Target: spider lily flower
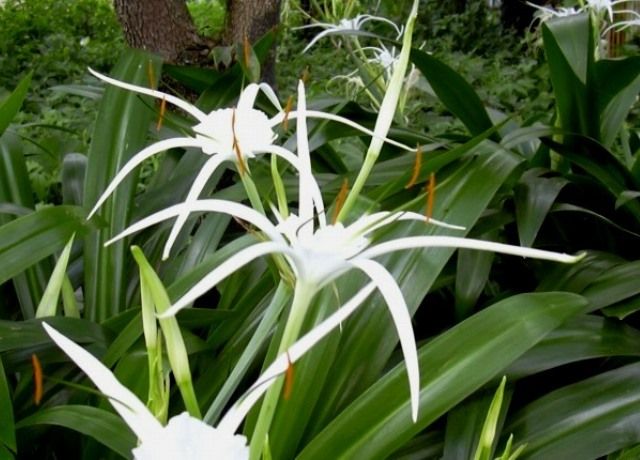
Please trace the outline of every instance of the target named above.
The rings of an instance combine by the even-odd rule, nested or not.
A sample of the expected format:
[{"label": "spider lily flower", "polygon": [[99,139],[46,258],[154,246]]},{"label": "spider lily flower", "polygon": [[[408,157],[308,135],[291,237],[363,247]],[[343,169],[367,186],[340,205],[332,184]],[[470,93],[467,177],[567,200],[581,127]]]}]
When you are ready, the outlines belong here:
[{"label": "spider lily flower", "polygon": [[302,337],[285,352],[279,355],[242,397],[223,417],[215,428],[185,412],[172,417],[164,427],[137,396],[117,380],[113,373],[91,354],[46,323],[43,324],[44,329],[54,342],[82,369],[109,401],[120,416],[138,438],[140,444],[131,451],[135,460],[173,460],[177,459],[204,460],[215,458],[221,460],[247,460],[249,456],[249,448],[245,436],[235,434],[250,409],[255,405],[281,374],[285,373],[289,368],[317,343],[346,319],[374,291],[374,286],[370,284],[363,288],[346,303],[326,319]]},{"label": "spider lily flower", "polygon": [[[274,130],[277,125],[297,117],[297,111],[285,112],[270,86],[264,83],[248,85],[241,93],[237,107],[218,109],[206,114],[193,105],[177,97],[155,90],[119,81],[89,69],[93,75],[109,84],[128,90],[154,97],[170,103],[183,110],[199,122],[192,128],[196,136],[165,139],[148,146],[133,156],[115,176],[89,213],[88,218],[92,217],[128,174],[147,159],[156,154],[172,148],[185,147],[199,148],[210,157],[196,176],[186,198],[187,203],[196,200],[204,188],[208,180],[217,168],[227,162],[234,163],[241,174],[246,168],[246,163],[260,154],[273,154],[281,157],[299,171],[298,157],[290,151],[274,143],[277,137]],[[373,137],[372,131],[341,116],[320,111],[308,110],[306,116],[341,123]],[[189,214],[179,214],[173,226],[163,251],[163,259],[167,259],[178,234],[186,222]],[[274,117],[270,118],[263,112],[253,107],[259,91],[263,92],[279,111]],[[401,143],[385,138],[384,141],[408,151],[414,150]]]},{"label": "spider lily flower", "polygon": [[[285,220],[274,211],[278,225],[273,224],[265,216],[246,206],[221,200],[202,200],[176,205],[145,218],[131,226],[108,243],[118,240],[133,233],[184,212],[216,211],[234,215],[256,226],[268,239],[241,250],[204,277],[174,303],[163,316],[175,315],[228,276],[255,259],[268,254],[282,253],[288,261],[296,277],[296,289],[302,285],[311,297],[325,286],[352,269],[359,270],[369,277],[383,296],[398,332],[407,367],[412,403],[412,418],[417,419],[419,387],[419,374],[416,346],[409,313],[402,292],[390,272],[380,263],[374,259],[381,255],[405,249],[437,247],[453,247],[491,251],[568,263],[578,261],[580,257],[486,241],[455,237],[438,236],[406,237],[373,244],[372,233],[393,223],[409,220],[425,221],[425,215],[409,212],[391,212],[385,211],[363,216],[346,226],[341,223],[326,223],[324,205],[311,171],[309,148],[306,132],[304,87],[300,83],[297,131],[297,142],[300,165],[298,214],[291,214]],[[428,218],[427,223],[457,230],[464,228]]]},{"label": "spider lily flower", "polygon": [[533,21],[531,25],[536,21],[542,23],[546,21],[555,17],[564,17],[579,14],[581,10],[577,9],[573,7],[560,7],[556,9],[553,8],[535,4],[527,1],[526,3],[537,10]]},{"label": "spider lily flower", "polygon": [[586,0],[586,3],[582,9],[586,11],[592,11],[595,15],[599,16],[605,13],[608,17],[609,22],[612,23],[614,22],[614,14],[619,12],[614,10],[614,6],[618,4],[625,3],[632,1],[638,1],[636,0]]},{"label": "spider lily flower", "polygon": [[301,52],[305,53],[321,39],[327,36],[346,34],[346,33],[360,31],[365,23],[372,21],[376,21],[388,24],[394,28],[397,33],[397,39],[402,35],[402,28],[398,27],[395,23],[388,19],[383,17],[366,14],[362,14],[352,18],[344,18],[339,20],[337,24],[320,22],[299,27],[295,29],[303,29],[319,27],[325,29],[317,34]]}]

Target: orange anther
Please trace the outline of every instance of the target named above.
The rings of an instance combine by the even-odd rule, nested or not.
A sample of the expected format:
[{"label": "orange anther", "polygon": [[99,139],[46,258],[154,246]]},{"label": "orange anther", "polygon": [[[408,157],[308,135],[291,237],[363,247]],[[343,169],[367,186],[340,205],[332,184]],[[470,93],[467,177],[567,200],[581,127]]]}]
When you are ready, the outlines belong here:
[{"label": "orange anther", "polygon": [[42,368],[40,362],[38,358],[34,353],[31,356],[34,378],[34,402],[37,406],[40,404],[43,394],[43,381]]},{"label": "orange anther", "polygon": [[232,147],[236,154],[238,162],[239,172],[242,176],[246,171],[246,167],[244,163],[243,157],[238,141],[235,130],[236,112],[235,107],[232,112],[232,126],[233,142]]},{"label": "orange anther", "polygon": [[310,79],[310,71],[309,66],[306,66],[302,73],[301,78],[302,82],[306,85]]},{"label": "orange anther", "polygon": [[289,113],[291,112],[293,105],[293,95],[292,95],[288,98],[284,111],[285,113],[283,121],[283,126],[285,131],[289,130],[288,129]]},{"label": "orange anther", "polygon": [[348,185],[348,179],[344,178],[340,189],[336,198],[335,208],[334,209],[332,219],[332,223],[335,224],[337,220],[339,214],[346,200],[348,193],[349,189]]},{"label": "orange anther", "polygon": [[285,372],[285,376],[283,396],[284,400],[289,400],[292,391],[294,379],[294,370],[293,365],[290,360],[288,353],[286,353],[288,364],[287,368]]},{"label": "orange anther", "polygon": [[251,46],[248,38],[246,34],[245,34],[243,42],[243,54],[244,64],[246,68],[249,68],[250,62],[251,50]]},{"label": "orange anther", "polygon": [[426,197],[427,201],[426,206],[426,212],[425,214],[427,223],[433,214],[434,201],[435,197],[435,190],[436,184],[435,173],[431,171],[429,178],[426,189]]},{"label": "orange anther", "polygon": [[412,174],[408,182],[405,186],[405,190],[411,187],[416,183],[420,173],[422,162],[422,156],[423,152],[421,147],[419,145],[416,150],[416,154]]},{"label": "orange anther", "polygon": [[156,130],[158,131],[161,129],[163,122],[164,117],[166,110],[166,100],[164,97],[161,101],[159,114],[158,119],[156,126]]}]

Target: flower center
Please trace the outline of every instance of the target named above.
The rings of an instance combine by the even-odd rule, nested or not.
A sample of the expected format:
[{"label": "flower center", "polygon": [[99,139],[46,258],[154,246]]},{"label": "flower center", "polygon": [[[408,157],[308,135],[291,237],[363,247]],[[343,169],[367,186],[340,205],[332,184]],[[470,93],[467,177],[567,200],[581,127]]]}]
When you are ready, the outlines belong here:
[{"label": "flower center", "polygon": [[209,155],[217,153],[221,154],[234,155],[238,152],[246,158],[253,158],[256,150],[272,144],[276,137],[270,125],[268,117],[261,111],[252,108],[241,110],[229,108],[215,110],[207,115],[206,120],[193,127],[197,138],[205,141],[206,145],[203,149],[204,153]]}]

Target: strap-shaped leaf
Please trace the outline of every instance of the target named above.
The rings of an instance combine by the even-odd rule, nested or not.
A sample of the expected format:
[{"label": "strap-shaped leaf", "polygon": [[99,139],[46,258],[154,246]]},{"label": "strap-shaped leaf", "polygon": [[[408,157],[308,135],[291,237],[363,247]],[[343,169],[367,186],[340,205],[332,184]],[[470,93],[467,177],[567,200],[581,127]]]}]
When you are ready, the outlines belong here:
[{"label": "strap-shaped leaf", "polygon": [[583,311],[588,303],[581,296],[567,293],[534,293],[514,296],[493,305],[454,327],[420,349],[421,391],[419,419],[415,424],[411,421],[404,366],[400,365],[386,375],[346,409],[318,436],[305,448],[298,458],[302,460],[326,458],[383,458],[422,430],[492,378],[506,366],[567,319]]},{"label": "strap-shaped leaf", "polygon": [[68,206],[56,206],[58,207],[45,208],[23,217],[19,218],[0,227],[0,270],[0,284],[12,278],[42,259],[62,249],[74,233],[81,235],[85,234],[88,228],[84,219],[85,213],[81,208]]},{"label": "strap-shaped leaf", "polygon": [[19,111],[26,96],[31,82],[31,72],[23,78],[14,90],[0,105],[0,136],[1,136]]},{"label": "strap-shaped leaf", "polygon": [[92,437],[99,442],[125,458],[130,458],[132,449],[136,446],[136,438],[120,417],[108,411],[88,406],[78,405],[67,405],[65,406],[58,406],[42,409],[30,416],[19,421],[15,427],[19,429],[41,425],[53,425],[65,427]]}]

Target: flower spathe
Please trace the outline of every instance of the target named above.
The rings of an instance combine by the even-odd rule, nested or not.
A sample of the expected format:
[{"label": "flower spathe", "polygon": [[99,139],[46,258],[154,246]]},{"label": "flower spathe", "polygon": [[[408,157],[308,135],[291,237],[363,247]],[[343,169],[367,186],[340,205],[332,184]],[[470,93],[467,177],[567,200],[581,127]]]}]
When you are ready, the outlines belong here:
[{"label": "flower spathe", "polygon": [[277,357],[243,396],[223,417],[215,427],[209,425],[185,412],[170,418],[165,427],[155,419],[148,408],[127,388],[119,382],[112,372],[91,354],[46,323],[42,323],[45,330],[50,337],[93,382],[109,401],[120,416],[139,440],[139,445],[131,451],[136,460],[209,460],[213,458],[220,460],[247,460],[249,456],[249,449],[246,436],[235,434],[246,415],[275,381],[277,376],[282,374],[317,343],[346,319],[374,291],[374,286],[370,284],[363,288],[339,309],[302,337],[285,352]]},{"label": "flower spathe", "polygon": [[[273,90],[265,83],[248,85],[242,92],[235,108],[224,108],[215,110],[207,114],[188,102],[163,92],[119,81],[89,69],[93,75],[111,85],[163,100],[183,110],[198,121],[193,127],[194,136],[164,139],[145,148],[133,156],[114,177],[89,213],[88,218],[92,217],[125,178],[138,166],[147,159],[159,153],[173,148],[188,147],[197,148],[210,157],[198,173],[188,193],[185,201],[190,202],[198,198],[212,174],[224,163],[233,163],[241,173],[246,169],[246,163],[261,154],[275,154],[299,170],[298,157],[290,151],[274,143],[277,137],[273,129],[286,120],[297,118],[297,112],[284,112]],[[374,135],[372,131],[343,117],[320,111],[308,111],[307,116],[342,123],[369,135]],[[186,222],[188,214],[178,214],[163,250],[163,259],[167,259],[180,231]],[[253,107],[257,96],[261,90],[279,111],[276,115],[270,118],[263,112]],[[409,151],[413,150],[406,145],[384,138],[391,144]]]}]

